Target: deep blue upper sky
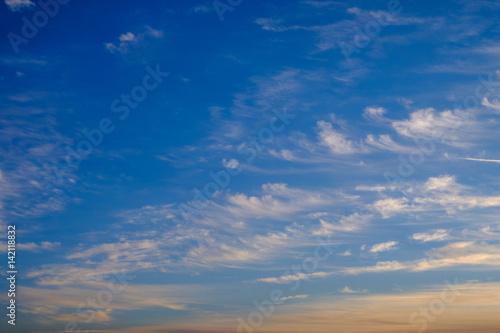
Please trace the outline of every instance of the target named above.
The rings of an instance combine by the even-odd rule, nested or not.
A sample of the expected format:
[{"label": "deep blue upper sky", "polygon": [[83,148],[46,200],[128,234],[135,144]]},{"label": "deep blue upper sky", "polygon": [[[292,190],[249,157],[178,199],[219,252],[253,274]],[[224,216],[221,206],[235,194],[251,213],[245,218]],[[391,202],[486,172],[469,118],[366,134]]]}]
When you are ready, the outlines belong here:
[{"label": "deep blue upper sky", "polygon": [[[29,0],[6,0],[0,10],[3,41],[0,45],[0,225],[17,225],[21,313],[16,331],[64,331],[66,323],[77,322],[81,330],[150,331],[157,329],[236,330],[238,316],[246,317],[255,307],[252,301],[265,299],[275,287],[291,281],[301,281],[300,291],[284,286],[286,301],[269,332],[289,329],[279,323],[324,306],[345,308],[346,296],[368,298],[376,304],[401,293],[425,293],[447,279],[474,280],[479,291],[497,288],[496,270],[500,261],[498,210],[500,205],[497,140],[500,90],[498,4],[494,1],[232,1],[120,1],[70,1],[50,17]],[[100,291],[114,274],[122,270],[136,278],[109,304],[98,309],[80,304]],[[311,271],[293,271],[293,265],[301,265],[323,241],[335,250]],[[44,19],[34,36],[27,36],[30,24]]]}]

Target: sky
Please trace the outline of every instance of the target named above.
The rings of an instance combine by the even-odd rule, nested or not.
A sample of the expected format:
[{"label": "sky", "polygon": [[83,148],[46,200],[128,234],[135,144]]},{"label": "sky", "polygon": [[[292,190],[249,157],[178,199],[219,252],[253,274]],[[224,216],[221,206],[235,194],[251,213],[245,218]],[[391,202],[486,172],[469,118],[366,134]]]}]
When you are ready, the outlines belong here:
[{"label": "sky", "polygon": [[[498,134],[500,129],[499,2],[486,0],[400,1],[227,0],[149,1],[6,0],[1,4],[0,87],[0,243],[4,255],[0,262],[1,332],[191,333],[240,332],[282,333],[287,332],[399,333],[498,332],[500,297],[500,186]],[[16,325],[9,319],[8,226],[16,227]]]}]

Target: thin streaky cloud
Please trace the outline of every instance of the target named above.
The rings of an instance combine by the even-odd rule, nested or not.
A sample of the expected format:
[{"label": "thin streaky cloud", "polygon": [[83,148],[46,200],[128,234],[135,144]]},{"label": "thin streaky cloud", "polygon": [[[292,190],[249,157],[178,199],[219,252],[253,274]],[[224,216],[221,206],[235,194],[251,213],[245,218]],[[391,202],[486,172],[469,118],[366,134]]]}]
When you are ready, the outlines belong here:
[{"label": "thin streaky cloud", "polygon": [[500,160],[488,159],[469,158],[463,158],[461,159],[473,161],[486,162],[496,163],[500,163]]}]

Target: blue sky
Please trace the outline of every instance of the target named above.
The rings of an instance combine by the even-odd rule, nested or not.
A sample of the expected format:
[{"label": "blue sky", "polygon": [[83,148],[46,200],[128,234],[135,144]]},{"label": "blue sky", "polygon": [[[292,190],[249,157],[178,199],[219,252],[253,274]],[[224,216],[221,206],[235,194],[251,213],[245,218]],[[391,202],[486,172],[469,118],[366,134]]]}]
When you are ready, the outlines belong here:
[{"label": "blue sky", "polygon": [[[10,332],[305,332],[449,332],[496,332],[500,291],[499,150],[497,143],[500,110],[499,25],[500,4],[494,1],[188,1],[110,2],[90,1],[32,2],[28,0],[7,0],[1,5],[0,84],[0,225],[17,225],[18,315],[15,328],[2,319],[0,326]],[[0,271],[6,276],[6,258]],[[9,301],[2,292],[2,305]]]}]

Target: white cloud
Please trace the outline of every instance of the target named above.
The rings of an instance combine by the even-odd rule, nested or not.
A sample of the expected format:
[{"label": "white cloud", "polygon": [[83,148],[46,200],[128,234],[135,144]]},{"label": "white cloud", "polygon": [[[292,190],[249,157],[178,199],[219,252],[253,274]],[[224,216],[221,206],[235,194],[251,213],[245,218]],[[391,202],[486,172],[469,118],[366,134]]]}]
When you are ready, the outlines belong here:
[{"label": "white cloud", "polygon": [[462,158],[465,160],[476,161],[485,162],[496,163],[500,163],[500,160],[492,159],[486,159],[470,158]]},{"label": "white cloud", "polygon": [[396,245],[400,243],[396,241],[390,241],[388,242],[376,244],[370,249],[370,252],[375,253],[392,250],[396,249]]},{"label": "white cloud", "polygon": [[488,267],[486,266],[498,267],[500,264],[500,250],[499,246],[489,245],[485,243],[463,242],[455,242],[441,248],[429,251],[428,255],[432,258],[419,260],[408,264],[413,271],[424,271],[447,267],[470,265]]},{"label": "white cloud", "polygon": [[284,301],[292,299],[304,299],[308,297],[308,295],[294,295],[296,296],[291,296],[279,298],[279,300]]},{"label": "white cloud", "polygon": [[118,52],[123,54],[129,51],[131,46],[135,46],[141,43],[148,37],[158,39],[163,37],[163,31],[154,29],[148,26],[145,31],[141,33],[137,34],[130,32],[123,34],[118,37],[119,42],[115,43],[109,42],[104,44],[107,50],[112,53]]},{"label": "white cloud", "polygon": [[388,218],[395,213],[407,212],[411,211],[416,210],[416,208],[407,204],[409,199],[405,197],[400,198],[389,198],[376,201],[373,205],[374,209],[378,211],[384,218]]},{"label": "white cloud", "polygon": [[363,214],[355,213],[351,215],[341,217],[337,223],[331,223],[324,220],[320,219],[321,228],[313,232],[314,235],[330,235],[336,232],[352,232],[360,230],[362,226],[366,225],[372,219],[373,215],[367,214]]},{"label": "white cloud", "polygon": [[316,8],[322,8],[330,6],[343,5],[343,4],[338,2],[332,1],[318,1],[306,0],[308,1],[303,1],[304,4],[307,4],[312,6]]},{"label": "white cloud", "polygon": [[465,188],[464,186],[457,184],[455,176],[445,175],[444,176],[434,177],[430,177],[424,185],[424,189],[427,191],[433,191],[454,192],[458,192]]},{"label": "white cloud", "polygon": [[308,273],[310,274],[303,273],[299,273],[291,275],[286,275],[279,277],[262,278],[257,280],[258,282],[275,283],[281,284],[286,283],[290,281],[305,280],[310,280],[308,279],[313,278],[324,277],[328,275],[328,274],[324,272],[316,272],[314,273]]},{"label": "white cloud", "polygon": [[[0,200],[4,207],[10,207],[5,213],[22,216],[39,215],[46,212],[62,210],[67,199],[67,195],[64,190],[74,181],[75,176],[69,172],[65,173],[62,169],[66,164],[65,158],[67,153],[63,147],[67,145],[73,145],[72,140],[60,133],[58,129],[60,125],[54,117],[52,110],[31,106],[24,106],[20,107],[8,106],[3,111],[5,115],[0,121],[0,140],[6,142],[16,142],[16,145],[8,144],[0,146],[0,154],[3,158],[0,164],[3,176],[0,180]],[[0,218],[4,212],[0,204]],[[42,97],[41,103],[47,101],[47,97]]]},{"label": "white cloud", "polygon": [[339,289],[339,292],[343,293],[352,294],[362,293],[366,293],[369,291],[365,289],[361,290],[352,290],[350,287],[346,286],[342,289]]},{"label": "white cloud", "polygon": [[95,256],[105,254],[109,259],[118,260],[121,258],[126,258],[129,260],[134,257],[139,258],[144,257],[146,253],[150,253],[158,248],[158,242],[144,240],[131,242],[129,241],[117,243],[107,243],[95,246],[84,251],[71,254],[66,257],[69,259],[90,259]]},{"label": "white cloud", "polygon": [[371,119],[375,119],[379,120],[384,119],[384,115],[388,112],[387,111],[385,108],[381,107],[372,106],[370,107],[366,107],[364,110],[363,116],[366,118]]},{"label": "white cloud", "polygon": [[[260,18],[255,21],[264,30],[276,32],[283,32],[297,30],[301,30],[312,31],[316,33],[319,41],[314,44],[320,52],[337,49],[344,43],[351,45],[354,43],[357,34],[353,27],[358,26],[363,26],[370,22],[375,22],[375,18],[385,21],[387,25],[414,25],[427,23],[425,19],[413,17],[407,17],[399,15],[389,15],[383,11],[372,11],[354,7],[346,9],[351,18],[339,20],[334,23],[330,24],[306,26],[302,25],[286,25],[284,19]],[[331,2],[307,1],[308,4],[317,8],[331,4]],[[383,39],[379,38],[379,41],[400,43],[401,38],[387,38]],[[338,3],[345,8],[345,4]]]},{"label": "white cloud", "polygon": [[500,111],[500,103],[498,101],[494,100],[493,103],[489,102],[489,101],[485,96],[482,101],[481,103],[482,105],[495,110]]},{"label": "white cloud", "polygon": [[372,134],[368,134],[366,139],[366,143],[381,150],[391,151],[392,152],[405,153],[410,151],[411,149],[407,147],[400,145],[393,141],[391,137],[388,135],[380,135],[378,139]]},{"label": "white cloud", "polygon": [[223,159],[223,166],[227,168],[233,169],[237,169],[239,165],[239,164],[238,160],[234,159],[230,159],[230,160]]},{"label": "white cloud", "polygon": [[23,9],[27,9],[35,7],[35,3],[30,0],[5,0],[5,3],[9,9],[13,12],[17,12],[23,10]]},{"label": "white cloud", "polygon": [[331,123],[323,121],[318,121],[317,125],[319,129],[318,135],[320,140],[321,144],[328,147],[331,152],[338,154],[352,154],[358,151],[357,150],[352,142],[346,138],[343,134],[333,130]]},{"label": "white cloud", "polygon": [[293,152],[287,149],[283,149],[278,151],[271,149],[270,148],[269,152],[272,156],[289,161],[299,161],[299,159],[295,156]]},{"label": "white cloud", "polygon": [[397,261],[388,261],[384,262],[378,262],[375,266],[361,267],[351,267],[343,269],[342,271],[347,274],[371,273],[375,273],[401,270],[407,268],[406,265]]},{"label": "white cloud", "polygon": [[393,121],[392,126],[400,135],[414,139],[432,139],[453,146],[464,146],[463,139],[465,130],[470,128],[473,124],[468,113],[461,111],[444,111],[439,113],[435,110],[431,108],[427,108],[416,111],[410,114],[409,120]]},{"label": "white cloud", "polygon": [[500,247],[497,245],[490,245],[486,243],[462,242],[455,242],[441,248],[433,249],[427,253],[427,258],[404,262],[393,261],[379,262],[374,266],[362,267],[352,267],[343,269],[342,273],[349,274],[372,273],[403,270],[407,270],[416,272],[432,270],[449,267],[464,266],[477,266],[483,268],[489,267],[494,270],[500,263]]},{"label": "white cloud", "polygon": [[119,36],[119,40],[122,42],[133,42],[138,38],[135,35],[130,32],[125,33],[127,34],[121,34],[123,35]]},{"label": "white cloud", "polygon": [[[108,322],[114,319],[111,315],[116,311],[123,310],[135,310],[153,308],[162,308],[174,310],[185,310],[188,303],[196,303],[203,299],[208,302],[207,298],[202,295],[207,288],[199,285],[149,284],[134,284],[135,276],[122,275],[118,272],[106,281],[89,284],[81,284],[73,286],[58,286],[49,288],[25,287],[26,296],[24,298],[25,311],[29,313],[43,315],[43,317],[52,321],[65,323],[69,321],[82,322],[89,319],[89,313],[76,308],[84,304],[90,308],[90,303],[84,302],[92,296],[95,298],[102,291],[109,290],[110,286],[109,281],[113,281],[112,286],[118,290],[123,289],[119,292],[113,294],[113,301],[106,304],[105,309],[93,309],[94,315],[93,319],[97,322]],[[70,309],[74,312],[67,313],[66,309]],[[117,280],[122,277],[123,281]]]},{"label": "white cloud", "polygon": [[350,250],[348,250],[342,253],[339,253],[340,256],[351,256],[352,254]]},{"label": "white cloud", "polygon": [[225,209],[226,212],[230,212],[234,216],[247,218],[252,217],[262,218],[267,217],[272,217],[278,219],[287,219],[292,214],[311,209],[328,204],[330,198],[320,192],[312,192],[295,188],[291,188],[286,184],[273,184],[269,183],[262,186],[264,194],[260,197],[246,195],[241,193],[229,196],[228,201],[229,205]]},{"label": "white cloud", "polygon": [[285,20],[281,19],[263,18],[259,18],[255,20],[256,24],[260,25],[263,30],[266,30],[276,32],[281,32],[289,30],[302,29],[307,29],[304,27],[282,27],[281,25],[284,21]]},{"label": "white cloud", "polygon": [[466,210],[476,208],[500,207],[500,196],[477,196],[457,195],[453,193],[449,194],[436,195],[435,197],[419,198],[415,198],[415,202],[419,204],[428,205],[429,210],[433,204],[441,205],[447,212],[452,213],[457,209],[460,210]]},{"label": "white cloud", "polygon": [[375,202],[370,206],[379,212],[385,219],[397,213],[421,212],[442,209],[446,210],[448,214],[452,214],[459,210],[467,210],[475,208],[500,207],[500,196],[485,196],[471,195],[467,194],[466,190],[470,190],[470,186],[465,186],[456,182],[456,176],[444,175],[437,177],[431,177],[423,184],[416,184],[409,182],[401,188],[407,196],[399,198],[386,198]]},{"label": "white cloud", "polygon": [[[432,285],[416,285],[414,291],[397,293],[391,292],[384,293],[356,295],[346,294],[342,297],[331,295],[296,306],[285,306],[273,315],[273,319],[266,326],[268,332],[287,332],[291,333],[308,332],[329,332],[336,331],[344,333],[377,332],[392,333],[415,332],[424,327],[422,323],[427,323],[427,329],[422,331],[435,333],[454,332],[496,333],[498,325],[498,312],[500,284],[496,282],[482,283],[453,280],[453,276],[444,280],[439,280]],[[447,301],[443,307],[434,304],[442,304],[440,298]],[[422,314],[436,320],[430,322]],[[210,327],[215,327],[218,322],[214,322]],[[409,317],[418,321],[408,321]],[[151,330],[143,333],[155,333]],[[204,322],[205,327],[209,326]]]},{"label": "white cloud", "polygon": [[56,250],[60,247],[61,243],[57,242],[51,242],[45,241],[38,244],[32,242],[30,243],[21,243],[17,244],[18,249],[30,252],[52,251]]},{"label": "white cloud", "polygon": [[427,233],[417,233],[413,234],[411,238],[415,240],[423,242],[438,241],[443,241],[447,239],[448,239],[449,235],[447,231],[443,229],[439,229],[434,233],[433,234]]},{"label": "white cloud", "polygon": [[376,186],[358,185],[357,187],[356,185],[356,190],[359,191],[379,192],[381,192],[389,190],[393,190],[397,187],[393,186],[377,185]]}]

